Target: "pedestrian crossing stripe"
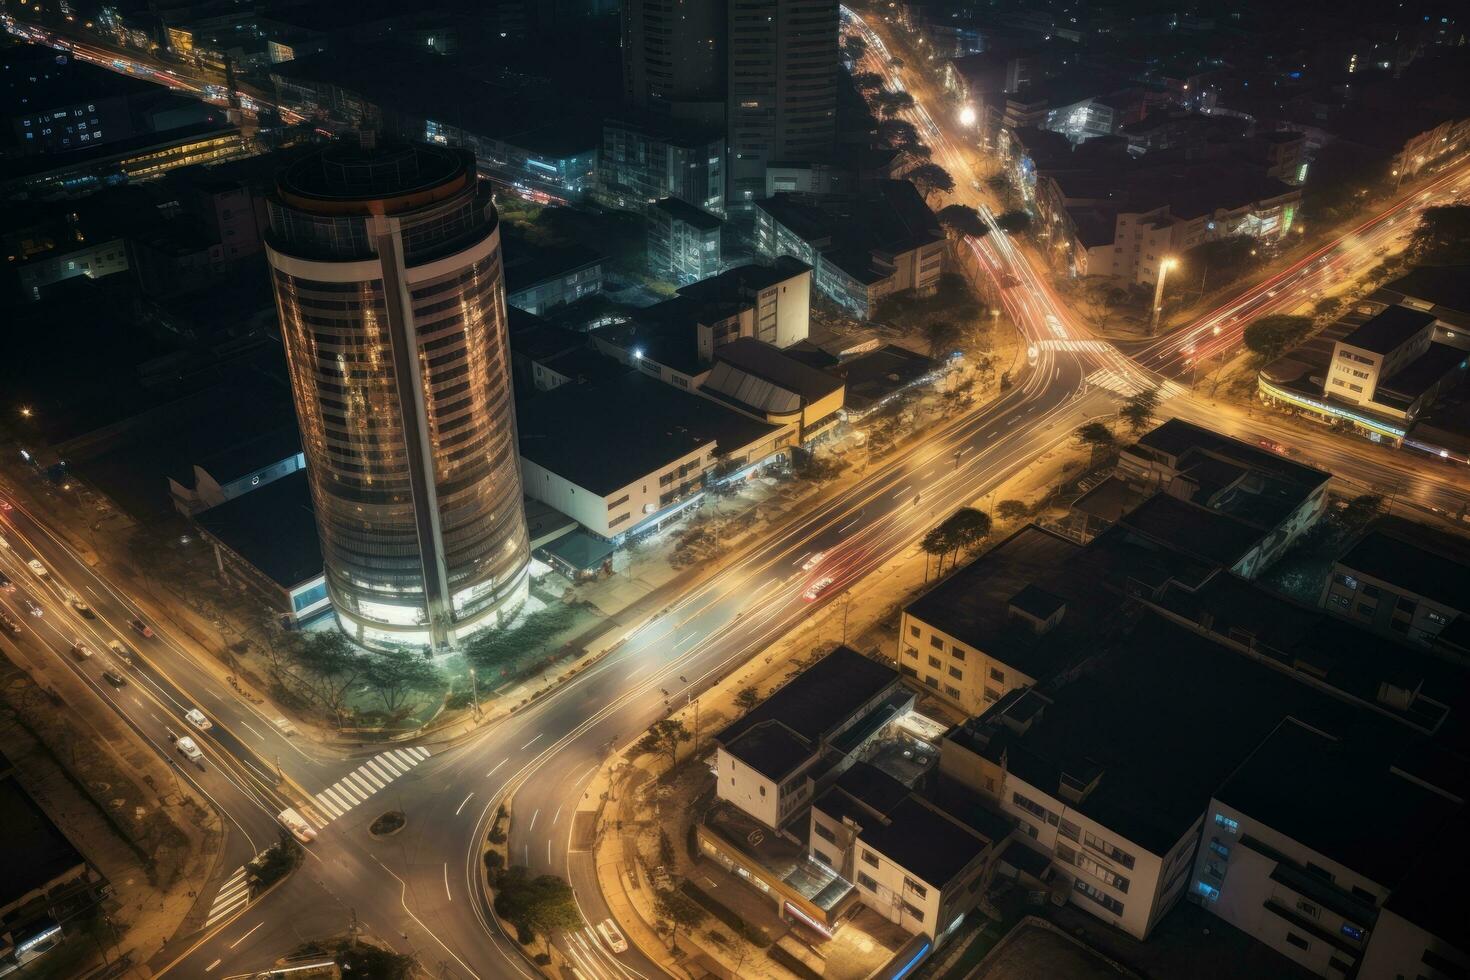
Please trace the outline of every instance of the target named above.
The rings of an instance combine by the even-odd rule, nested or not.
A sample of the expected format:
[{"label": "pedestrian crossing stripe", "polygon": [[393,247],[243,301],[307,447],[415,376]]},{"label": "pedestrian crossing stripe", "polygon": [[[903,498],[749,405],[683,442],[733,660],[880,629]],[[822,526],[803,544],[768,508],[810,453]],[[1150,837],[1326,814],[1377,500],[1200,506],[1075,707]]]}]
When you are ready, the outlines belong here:
[{"label": "pedestrian crossing stripe", "polygon": [[341,777],[337,782],[315,794],[311,805],[304,808],[303,814],[317,829],[321,829],[384,789],[397,778],[405,774],[430,756],[430,751],[420,747],[387,750],[362,763],[354,770]]},{"label": "pedestrian crossing stripe", "polygon": [[1109,353],[1113,350],[1112,345],[1105,341],[1086,339],[1051,339],[1040,341],[1037,346],[1043,350],[1058,350],[1072,352]]},{"label": "pedestrian crossing stripe", "polygon": [[[1099,369],[1087,375],[1086,384],[1107,389],[1130,398],[1142,391],[1152,389],[1155,385],[1147,380],[1109,369]],[[1158,385],[1161,400],[1182,396],[1187,390],[1173,381],[1165,381]]]},{"label": "pedestrian crossing stripe", "polygon": [[249,884],[245,866],[240,866],[221,887],[213,902],[205,924],[206,929],[224,918],[248,906],[251,897]]}]

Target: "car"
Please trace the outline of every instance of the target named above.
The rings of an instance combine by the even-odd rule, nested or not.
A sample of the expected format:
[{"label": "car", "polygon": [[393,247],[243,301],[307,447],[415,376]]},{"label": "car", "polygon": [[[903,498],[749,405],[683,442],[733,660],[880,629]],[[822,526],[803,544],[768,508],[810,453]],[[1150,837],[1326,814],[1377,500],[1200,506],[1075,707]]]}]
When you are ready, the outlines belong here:
[{"label": "car", "polygon": [[295,838],[302,843],[310,843],[316,839],[317,834],[316,829],[301,816],[298,812],[291,808],[286,808],[277,815],[281,824],[286,827]]},{"label": "car", "polygon": [[85,661],[93,656],[93,652],[82,639],[76,638],[71,647],[71,652],[75,659],[81,661]]},{"label": "car", "polygon": [[830,576],[824,576],[811,584],[803,594],[804,600],[810,602],[816,599],[828,588],[832,585],[834,579]]},{"label": "car", "polygon": [[113,655],[116,660],[120,661],[125,665],[129,667],[133,667],[132,651],[124,644],[115,639],[107,641],[106,645]]},{"label": "car", "polygon": [[1008,273],[1004,273],[1000,278],[1000,283],[1002,287],[1007,289],[1016,287],[1021,285],[1020,281],[1014,274]]},{"label": "car", "polygon": [[596,931],[601,938],[614,953],[623,953],[629,948],[626,940],[612,919],[608,918],[596,926]]},{"label": "car", "polygon": [[188,723],[199,731],[207,731],[213,727],[211,722],[198,708],[192,708],[185,714],[185,718]]},{"label": "car", "polygon": [[7,539],[0,535],[0,549],[10,550],[10,545]]},{"label": "car", "polygon": [[112,670],[104,670],[101,676],[106,682],[115,688],[121,688],[127,685],[127,680],[120,675]]},{"label": "car", "polygon": [[13,635],[17,635],[22,632],[22,628],[20,624],[4,613],[0,613],[0,628]]},{"label": "car", "polygon": [[69,598],[69,605],[79,614],[85,618],[90,619],[96,619],[95,613],[88,604],[83,601],[80,597],[74,595]]},{"label": "car", "polygon": [[136,632],[145,637],[152,637],[154,634],[150,627],[140,618],[135,617],[129,620],[129,626]]},{"label": "car", "polygon": [[41,617],[44,611],[40,605],[27,598],[22,600],[22,603],[25,607],[29,615],[36,617]]},{"label": "car", "polygon": [[809,571],[815,568],[822,561],[825,556],[825,552],[816,552],[809,557],[801,566],[803,571]]},{"label": "car", "polygon": [[2,573],[0,573],[0,591],[9,593],[15,591],[15,584],[10,578]]},{"label": "car", "polygon": [[26,562],[28,568],[35,577],[39,579],[45,579],[49,577],[49,572],[45,566],[38,559],[31,559]]},{"label": "car", "polygon": [[178,738],[175,744],[178,751],[190,761],[201,764],[203,757],[202,751],[190,736],[183,736]]},{"label": "car", "polygon": [[7,499],[0,498],[0,511],[4,511],[8,512],[14,509],[12,505]]}]

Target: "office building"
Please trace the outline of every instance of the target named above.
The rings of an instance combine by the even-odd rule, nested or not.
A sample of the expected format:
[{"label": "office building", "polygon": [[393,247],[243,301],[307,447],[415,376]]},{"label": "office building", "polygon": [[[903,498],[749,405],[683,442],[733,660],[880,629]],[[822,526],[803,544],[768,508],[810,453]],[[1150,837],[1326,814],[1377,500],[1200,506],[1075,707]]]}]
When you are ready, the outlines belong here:
[{"label": "office building", "polygon": [[710,213],[723,217],[725,204],[726,143],[722,130],[692,126],[646,114],[622,114],[604,119],[602,144],[598,162],[598,202],[616,209],[640,211],[665,198],[673,198]]},{"label": "office building", "polygon": [[772,162],[823,159],[831,155],[836,137],[839,5],[837,0],[728,0],[728,149],[730,156],[727,193],[732,206],[744,206],[765,193],[767,166]]},{"label": "office building", "polygon": [[648,267],[651,274],[666,281],[684,285],[717,275],[721,269],[721,231],[723,222],[717,217],[676,198],[665,198],[650,206],[645,213],[647,236]]},{"label": "office building", "polygon": [[1432,313],[1405,306],[1390,306],[1336,342],[1323,392],[1327,399],[1345,402],[1374,415],[1410,423],[1442,393],[1456,386],[1464,375],[1466,355],[1465,349],[1436,341],[1437,319]]},{"label": "office building", "polygon": [[719,127],[723,122],[726,69],[726,0],[623,0],[621,14],[624,102],[633,107],[676,119]]},{"label": "office building", "polygon": [[876,182],[871,193],[847,199],[816,202],[799,195],[780,193],[756,203],[756,245],[762,256],[792,256],[812,266],[816,288],[824,295],[860,319],[872,319],[882,298],[908,292],[925,295],[934,293],[944,268],[947,243],[934,215],[910,181],[884,180]]},{"label": "office building", "polygon": [[268,250],[333,607],[344,630],[368,647],[442,649],[511,615],[527,594],[529,553],[516,452],[500,234],[489,185],[479,180],[471,152],[419,144],[377,147],[339,144],[301,158],[280,175],[270,206],[271,231]]},{"label": "office building", "polygon": [[716,351],[714,367],[699,389],[699,393],[755,418],[774,424],[793,427],[799,434],[799,442],[805,446],[830,433],[839,422],[844,400],[845,387],[841,379],[807,364],[771,345],[749,338],[741,338],[722,346]]}]

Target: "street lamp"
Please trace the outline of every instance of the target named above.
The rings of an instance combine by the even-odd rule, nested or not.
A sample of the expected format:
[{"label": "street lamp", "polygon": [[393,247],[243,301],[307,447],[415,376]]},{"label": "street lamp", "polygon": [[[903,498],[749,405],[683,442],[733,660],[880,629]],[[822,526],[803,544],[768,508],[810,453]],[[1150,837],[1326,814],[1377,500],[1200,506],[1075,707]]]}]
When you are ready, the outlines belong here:
[{"label": "street lamp", "polygon": [[1172,257],[1165,257],[1160,263],[1157,279],[1149,332],[1150,337],[1156,335],[1162,307],[1162,295],[1167,272],[1177,266],[1177,260]]},{"label": "street lamp", "polygon": [[972,105],[966,105],[961,110],[959,116],[960,124],[966,127],[971,127],[975,124],[977,117],[976,111]]}]

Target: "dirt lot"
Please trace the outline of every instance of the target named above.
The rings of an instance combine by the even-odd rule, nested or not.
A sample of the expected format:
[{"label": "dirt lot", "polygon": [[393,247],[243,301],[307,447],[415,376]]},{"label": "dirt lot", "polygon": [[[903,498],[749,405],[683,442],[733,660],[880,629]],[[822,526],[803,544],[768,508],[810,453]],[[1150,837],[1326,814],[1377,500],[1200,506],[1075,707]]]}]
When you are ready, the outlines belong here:
[{"label": "dirt lot", "polygon": [[1083,944],[1037,920],[1028,918],[1020,923],[986,958],[971,976],[971,980],[1116,980],[1137,976],[1113,963]]}]

